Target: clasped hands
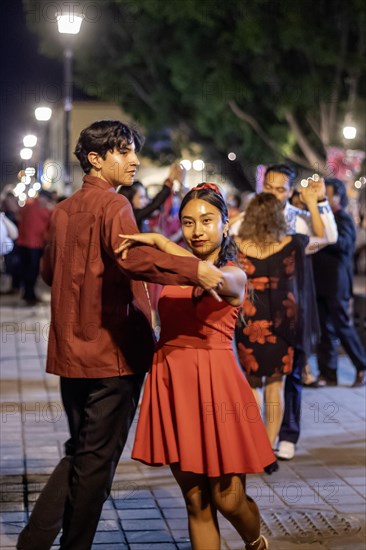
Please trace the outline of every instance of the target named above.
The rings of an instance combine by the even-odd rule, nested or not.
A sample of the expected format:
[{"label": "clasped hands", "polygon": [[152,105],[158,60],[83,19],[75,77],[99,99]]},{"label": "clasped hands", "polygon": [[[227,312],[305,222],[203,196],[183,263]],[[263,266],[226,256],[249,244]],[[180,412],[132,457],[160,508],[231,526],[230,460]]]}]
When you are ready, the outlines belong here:
[{"label": "clasped hands", "polygon": [[311,178],[307,178],[308,183],[306,187],[302,187],[300,193],[300,198],[308,207],[317,203],[317,202],[325,199],[326,192],[325,191],[325,183],[323,178],[319,177],[319,174],[314,174]]},{"label": "clasped hands", "polygon": [[[160,250],[165,251],[166,245],[171,242],[163,235],[156,233],[137,233],[132,235],[122,234],[118,234],[124,241],[113,251],[117,254],[121,253],[122,260],[126,259],[130,248],[137,244],[143,244],[159,248]],[[224,283],[224,276],[222,272],[210,262],[206,261],[200,261],[198,264],[198,270],[197,275],[200,288],[209,292],[217,301],[221,302],[222,300],[217,292],[221,289]],[[195,293],[196,297],[199,294],[200,290],[198,288]]]}]

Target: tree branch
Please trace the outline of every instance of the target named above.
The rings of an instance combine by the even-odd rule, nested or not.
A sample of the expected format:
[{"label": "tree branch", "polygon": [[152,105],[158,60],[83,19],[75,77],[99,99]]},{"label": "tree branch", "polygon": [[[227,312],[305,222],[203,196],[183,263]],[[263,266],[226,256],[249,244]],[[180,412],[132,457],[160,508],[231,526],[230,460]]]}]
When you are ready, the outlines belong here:
[{"label": "tree branch", "polygon": [[[274,141],[270,139],[268,135],[264,131],[258,122],[250,115],[244,112],[237,104],[234,100],[230,100],[228,104],[233,113],[241,120],[250,125],[257,134],[268,146],[270,148],[280,155],[283,156],[280,150]],[[311,168],[311,166],[307,160],[300,156],[293,153],[286,156],[288,159],[306,168]]]},{"label": "tree branch", "polygon": [[132,87],[135,91],[138,96],[154,111],[157,112],[157,109],[153,102],[151,98],[151,95],[146,91],[144,89],[141,84],[137,81],[137,79],[130,74],[126,74],[128,75],[125,77],[127,81],[129,81]]},{"label": "tree branch", "polygon": [[336,72],[334,82],[329,100],[330,104],[329,111],[329,118],[327,122],[328,128],[328,135],[325,134],[326,140],[323,144],[326,146],[330,144],[330,136],[333,136],[336,130],[337,114],[340,92],[342,77],[346,62],[346,55],[349,32],[349,25],[348,8],[347,10],[347,16],[344,12],[344,17],[341,18],[343,22],[340,40],[338,63],[336,67]]},{"label": "tree branch", "polygon": [[234,100],[229,100],[228,104],[233,113],[240,119],[250,125],[253,129],[270,148],[277,150],[277,146],[275,144],[267,135],[256,120],[250,115],[241,110],[240,108]]},{"label": "tree branch", "polygon": [[329,119],[329,115],[327,105],[323,102],[325,101],[320,100],[319,106],[320,114],[320,138],[322,142],[324,147],[328,146],[330,143],[330,134]]},{"label": "tree branch", "polygon": [[296,136],[297,142],[303,152],[311,167],[316,170],[321,172],[324,171],[325,163],[324,159],[317,154],[308,141],[299,125],[294,115],[290,112],[286,112],[285,116],[290,128]]},{"label": "tree branch", "polygon": [[309,114],[306,118],[307,121],[309,125],[320,140],[322,140],[320,130],[318,125],[314,117],[310,115]]}]

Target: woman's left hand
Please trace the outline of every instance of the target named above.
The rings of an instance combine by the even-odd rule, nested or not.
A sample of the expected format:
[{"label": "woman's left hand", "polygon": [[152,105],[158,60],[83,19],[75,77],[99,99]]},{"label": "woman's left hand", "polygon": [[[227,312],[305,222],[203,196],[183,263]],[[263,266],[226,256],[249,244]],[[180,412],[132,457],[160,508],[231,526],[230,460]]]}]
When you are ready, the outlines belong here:
[{"label": "woman's left hand", "polygon": [[134,245],[139,243],[151,246],[155,246],[158,238],[160,234],[152,233],[137,233],[133,234],[119,234],[119,237],[123,238],[121,245],[113,251],[117,254],[122,253],[122,259],[125,259],[127,257],[128,249]]},{"label": "woman's left hand", "polygon": [[136,243],[132,240],[127,239],[129,238],[125,238],[122,242],[118,247],[118,248],[114,250],[115,254],[121,254],[121,259],[123,260],[127,258],[128,250]]}]

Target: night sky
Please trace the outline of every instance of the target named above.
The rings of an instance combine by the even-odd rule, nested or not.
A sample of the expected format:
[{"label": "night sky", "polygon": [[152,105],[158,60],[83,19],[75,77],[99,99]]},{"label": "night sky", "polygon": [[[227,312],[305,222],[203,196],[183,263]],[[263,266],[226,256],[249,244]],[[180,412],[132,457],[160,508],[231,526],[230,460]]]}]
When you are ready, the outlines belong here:
[{"label": "night sky", "polygon": [[1,187],[7,183],[16,183],[16,175],[21,166],[19,151],[23,146],[22,139],[28,133],[37,133],[37,122],[34,116],[34,109],[44,103],[50,95],[49,91],[57,88],[60,92],[62,88],[62,62],[55,59],[48,59],[38,53],[38,37],[27,29],[21,0],[2,0],[1,5],[1,82],[1,105],[0,109],[1,131]]}]

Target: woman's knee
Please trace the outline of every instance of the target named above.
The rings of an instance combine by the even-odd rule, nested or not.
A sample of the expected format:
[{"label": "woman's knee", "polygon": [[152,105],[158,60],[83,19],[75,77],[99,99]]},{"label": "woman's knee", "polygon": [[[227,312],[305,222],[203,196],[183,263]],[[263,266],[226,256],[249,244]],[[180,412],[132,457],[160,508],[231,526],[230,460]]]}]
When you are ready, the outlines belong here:
[{"label": "woman's knee", "polygon": [[203,521],[212,521],[212,505],[209,494],[205,492],[199,491],[191,491],[184,495],[185,501],[186,506],[188,514],[191,518],[199,518]]},{"label": "woman's knee", "polygon": [[191,517],[207,517],[211,515],[210,511],[212,506],[210,486],[207,477],[203,475],[180,471],[178,464],[171,464],[171,470],[175,478],[181,489],[185,502],[188,513]]},{"label": "woman's knee", "polygon": [[247,499],[243,484],[240,478],[237,477],[225,482],[222,481],[214,484],[212,490],[212,499],[214,504],[221,514],[227,517],[236,515],[243,505],[247,505]]}]

